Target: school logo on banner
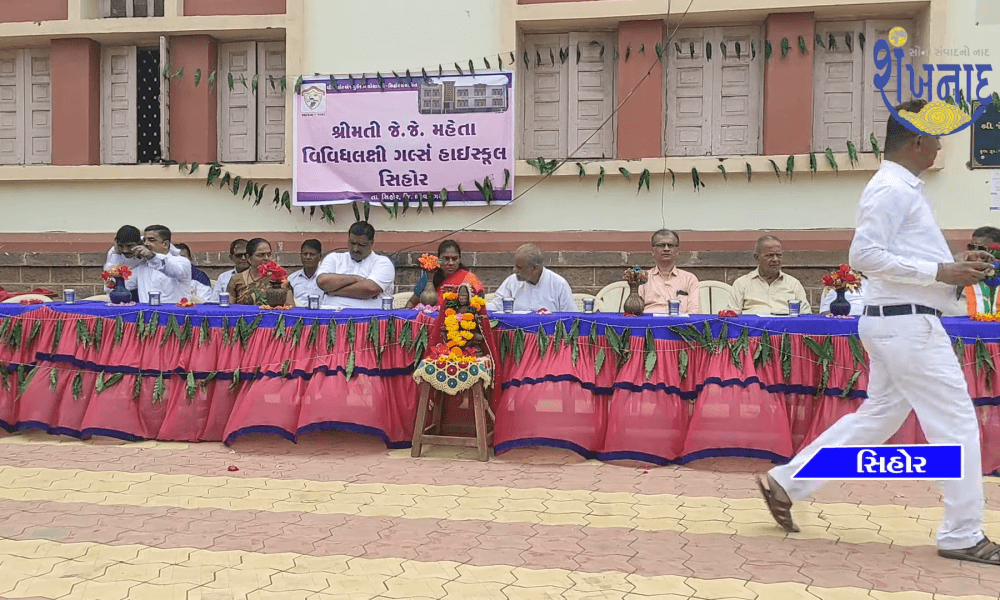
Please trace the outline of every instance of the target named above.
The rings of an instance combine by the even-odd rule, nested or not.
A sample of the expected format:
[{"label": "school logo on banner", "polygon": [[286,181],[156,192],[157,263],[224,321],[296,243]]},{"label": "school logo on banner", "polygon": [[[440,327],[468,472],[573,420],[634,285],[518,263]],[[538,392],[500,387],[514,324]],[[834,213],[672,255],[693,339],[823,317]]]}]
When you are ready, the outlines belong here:
[{"label": "school logo on banner", "polygon": [[307,114],[318,114],[325,113],[326,109],[326,91],[325,86],[316,85],[312,85],[302,90],[302,113]]}]

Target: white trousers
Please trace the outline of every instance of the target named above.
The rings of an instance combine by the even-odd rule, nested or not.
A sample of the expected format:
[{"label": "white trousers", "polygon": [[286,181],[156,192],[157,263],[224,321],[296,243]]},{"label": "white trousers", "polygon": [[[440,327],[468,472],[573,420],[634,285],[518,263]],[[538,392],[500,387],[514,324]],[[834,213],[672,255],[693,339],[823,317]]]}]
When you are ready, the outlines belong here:
[{"label": "white trousers", "polygon": [[964,449],[964,479],[941,482],[946,514],[936,537],[939,549],[954,550],[973,546],[983,539],[982,516],[984,501],[979,424],[963,373],[948,336],[938,318],[923,314],[885,317],[861,317],[859,325],[859,336],[870,357],[868,397],[854,414],[845,415],[787,464],[770,470],[770,474],[786,491],[793,502],[808,498],[826,482],[819,480],[792,479],[793,474],[823,446],[880,445],[894,435],[913,409],[930,444],[962,445]]}]

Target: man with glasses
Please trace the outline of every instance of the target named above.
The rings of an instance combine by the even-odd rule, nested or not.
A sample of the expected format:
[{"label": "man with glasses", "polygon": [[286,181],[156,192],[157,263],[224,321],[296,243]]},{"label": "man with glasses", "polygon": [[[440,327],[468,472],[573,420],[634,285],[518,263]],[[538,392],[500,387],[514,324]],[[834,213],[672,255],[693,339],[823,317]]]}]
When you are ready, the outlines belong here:
[{"label": "man with glasses", "polygon": [[250,268],[249,258],[247,254],[247,246],[248,240],[244,239],[237,239],[230,243],[230,251],[229,256],[235,267],[234,269],[224,272],[218,277],[214,291],[214,297],[218,298],[220,294],[227,291],[229,283],[232,277],[238,273],[241,273]]},{"label": "man with glasses", "polygon": [[[993,314],[1000,310],[993,289],[982,282],[971,285],[957,288],[956,296],[958,300],[953,310],[946,310],[944,314],[965,315],[972,316],[978,314]],[[990,244],[1000,244],[1000,229],[988,225],[977,229],[972,233],[972,237],[967,247],[968,252],[988,252]]]},{"label": "man with glasses", "polygon": [[648,281],[639,287],[639,294],[644,301],[645,313],[665,313],[669,311],[669,301],[677,299],[680,303],[680,314],[696,314],[700,312],[700,288],[696,275],[676,267],[680,244],[678,234],[672,230],[662,229],[652,234],[652,254],[657,266],[648,272]]},{"label": "man with glasses", "polygon": [[144,230],[144,244],[133,248],[133,256],[140,261],[133,269],[133,276],[125,282],[127,290],[137,290],[140,302],[148,304],[150,292],[159,292],[161,296],[161,303],[165,305],[173,304],[190,295],[191,281],[191,263],[179,253],[171,243],[172,232],[166,227],[161,225],[151,225]]},{"label": "man with glasses", "polygon": [[733,284],[733,294],[730,301],[729,309],[739,314],[788,314],[788,301],[797,300],[801,303],[800,312],[805,315],[812,311],[804,289],[800,282],[792,276],[782,272],[783,251],[781,241],[773,235],[764,235],[757,240],[753,256],[759,268],[739,278]]},{"label": "man with glasses", "polygon": [[348,233],[348,252],[332,253],[324,258],[317,271],[316,283],[325,293],[321,301],[322,308],[331,309],[353,308],[360,309],[381,309],[381,295],[392,295],[394,288],[395,269],[391,260],[387,257],[373,253],[375,230],[368,222],[358,221],[351,226]]}]

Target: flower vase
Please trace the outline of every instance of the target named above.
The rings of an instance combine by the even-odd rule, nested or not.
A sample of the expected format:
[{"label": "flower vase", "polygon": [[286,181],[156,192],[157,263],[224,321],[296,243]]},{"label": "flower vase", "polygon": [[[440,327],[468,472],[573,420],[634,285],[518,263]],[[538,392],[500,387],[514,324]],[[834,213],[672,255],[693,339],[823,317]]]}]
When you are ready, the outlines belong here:
[{"label": "flower vase", "polygon": [[851,303],[846,298],[846,290],[840,289],[836,291],[836,298],[831,302],[830,309],[831,314],[838,316],[846,316],[850,314],[851,310]]},{"label": "flower vase", "polygon": [[126,304],[132,301],[132,296],[130,291],[125,288],[125,279],[121,277],[115,277],[114,280],[115,286],[109,293],[109,299],[112,304]]},{"label": "flower vase", "polygon": [[438,296],[433,286],[429,282],[423,292],[419,296],[419,303],[428,306],[434,306],[438,304]]},{"label": "flower vase", "polygon": [[266,290],[265,298],[268,305],[273,308],[284,306],[286,304],[287,292],[282,286],[282,281],[270,281],[270,288]]},{"label": "flower vase", "polygon": [[641,284],[636,281],[629,281],[630,293],[623,305],[623,313],[629,315],[642,315],[644,311],[644,302],[638,292],[639,287]]}]

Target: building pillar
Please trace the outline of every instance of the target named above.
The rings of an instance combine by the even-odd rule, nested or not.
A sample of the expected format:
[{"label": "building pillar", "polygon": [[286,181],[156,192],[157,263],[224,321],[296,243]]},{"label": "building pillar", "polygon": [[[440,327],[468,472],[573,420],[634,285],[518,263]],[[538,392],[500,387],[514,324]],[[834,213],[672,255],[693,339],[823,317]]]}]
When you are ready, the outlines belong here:
[{"label": "building pillar", "polygon": [[[655,49],[657,44],[663,44],[664,34],[664,24],[662,20],[621,22],[619,29],[619,59],[617,63],[618,89],[616,102],[620,103],[635,88],[634,92],[620,108],[617,117],[617,159],[636,159],[663,156],[664,68],[658,61]],[[625,60],[626,50],[631,45],[629,61]],[[645,46],[645,53],[640,52],[641,46]]]},{"label": "building pillar", "polygon": [[[211,163],[216,161],[218,156],[218,90],[227,84],[219,77],[213,88],[208,81],[211,73],[218,70],[218,41],[206,35],[172,37],[170,41],[170,59],[172,72],[184,66],[185,76],[170,80],[170,158],[179,162],[197,163]],[[195,87],[194,74],[200,69],[202,73],[200,84]]]},{"label": "building pillar", "polygon": [[[788,13],[784,14],[770,14],[766,21],[766,39],[770,40],[773,50],[770,60],[765,63],[763,135],[763,151],[765,155],[805,154],[811,151],[813,123],[813,95],[815,19],[813,13]],[[784,37],[788,39],[790,47],[787,57],[781,58],[781,41]],[[810,52],[805,55],[799,50],[798,37],[802,35]]]},{"label": "building pillar", "polygon": [[101,46],[92,40],[82,39],[53,39],[50,48],[52,91],[52,165],[100,165],[101,134],[100,127],[101,101]]}]

